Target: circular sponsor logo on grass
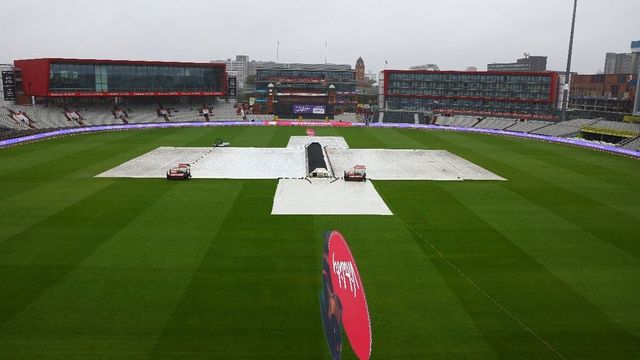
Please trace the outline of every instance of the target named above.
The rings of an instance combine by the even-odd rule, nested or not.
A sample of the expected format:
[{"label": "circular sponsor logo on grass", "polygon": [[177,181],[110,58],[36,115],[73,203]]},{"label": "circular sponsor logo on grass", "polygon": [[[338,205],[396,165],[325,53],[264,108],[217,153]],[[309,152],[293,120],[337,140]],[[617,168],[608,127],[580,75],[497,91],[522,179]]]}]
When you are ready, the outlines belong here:
[{"label": "circular sponsor logo on grass", "polygon": [[353,350],[359,359],[370,359],[372,336],[368,308],[362,283],[357,266],[350,250],[342,234],[337,231],[332,231],[325,234],[325,239],[323,272],[324,292],[322,297],[323,313],[337,318],[338,323],[325,321],[325,330],[332,354],[336,359],[335,348],[339,348],[338,352],[341,352],[341,341],[337,346],[335,342],[335,330],[327,329],[327,323],[337,326],[342,325]]}]

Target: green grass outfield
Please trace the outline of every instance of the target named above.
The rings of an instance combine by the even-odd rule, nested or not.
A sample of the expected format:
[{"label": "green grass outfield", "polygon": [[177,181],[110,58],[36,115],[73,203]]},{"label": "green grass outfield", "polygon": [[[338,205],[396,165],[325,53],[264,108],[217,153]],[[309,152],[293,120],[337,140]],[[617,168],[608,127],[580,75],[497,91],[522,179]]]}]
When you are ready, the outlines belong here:
[{"label": "green grass outfield", "polygon": [[[591,150],[506,137],[433,131],[317,128],[317,135],[343,135],[352,148],[443,148],[508,179],[504,182],[374,181],[375,186],[395,216],[270,216],[276,180],[196,180],[175,183],[160,179],[117,179],[93,178],[97,174],[160,146],[210,146],[215,138],[224,138],[236,146],[285,147],[290,135],[304,135],[305,128],[234,128],[165,129],[102,133],[66,137],[0,150],[0,359],[329,359],[319,313],[322,231],[336,228],[345,234],[356,259],[366,291],[372,321],[373,359],[640,359],[640,161]],[[355,358],[346,345],[345,359]]]}]

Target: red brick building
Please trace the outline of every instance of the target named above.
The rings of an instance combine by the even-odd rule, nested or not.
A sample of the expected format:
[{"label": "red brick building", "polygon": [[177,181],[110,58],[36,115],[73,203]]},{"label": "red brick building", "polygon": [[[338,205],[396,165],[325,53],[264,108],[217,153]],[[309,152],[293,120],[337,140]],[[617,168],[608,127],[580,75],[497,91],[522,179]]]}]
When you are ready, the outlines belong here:
[{"label": "red brick building", "polygon": [[598,74],[594,75],[573,75],[571,78],[569,107],[575,109],[601,112],[597,116],[605,116],[605,113],[619,113],[630,114],[633,109],[638,76],[629,74]]},{"label": "red brick building", "polygon": [[572,97],[598,97],[624,99],[634,99],[637,79],[637,75],[625,74],[599,74],[595,75],[575,75],[571,77],[571,83],[570,92]]}]

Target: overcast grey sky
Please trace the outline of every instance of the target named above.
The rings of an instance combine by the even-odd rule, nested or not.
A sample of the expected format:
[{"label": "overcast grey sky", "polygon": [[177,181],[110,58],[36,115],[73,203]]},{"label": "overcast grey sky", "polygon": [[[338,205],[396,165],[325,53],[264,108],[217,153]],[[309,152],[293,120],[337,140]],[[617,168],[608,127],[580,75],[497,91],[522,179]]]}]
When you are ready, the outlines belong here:
[{"label": "overcast grey sky", "polygon": [[[566,63],[572,0],[399,0],[395,1],[327,0],[321,1],[283,0],[257,1],[151,0],[147,1],[129,0],[89,1],[65,0],[2,1],[3,16],[0,52],[0,61],[6,62],[21,58],[54,57],[154,60],[205,61],[230,58],[238,54],[248,54],[251,59],[276,61],[276,41],[280,42],[280,61],[314,63],[324,62],[325,42],[328,42],[328,62],[354,64],[358,56],[362,56],[368,71],[379,71],[388,59],[387,68],[403,69],[413,65],[436,63],[442,69],[463,70],[469,65],[485,71],[488,62],[510,62],[528,52],[534,55],[547,55],[549,70],[563,70]],[[573,70],[582,73],[593,73],[604,67],[605,52],[628,52],[631,40],[640,40],[640,0],[578,0]]]}]

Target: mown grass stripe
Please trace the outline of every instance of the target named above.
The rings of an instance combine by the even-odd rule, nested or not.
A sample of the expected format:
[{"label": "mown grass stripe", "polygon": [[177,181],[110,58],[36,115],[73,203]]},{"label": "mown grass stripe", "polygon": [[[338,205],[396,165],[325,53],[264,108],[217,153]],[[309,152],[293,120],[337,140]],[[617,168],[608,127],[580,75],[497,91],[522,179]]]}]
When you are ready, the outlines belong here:
[{"label": "mown grass stripe", "polygon": [[[514,146],[503,138],[493,139],[487,144],[487,138],[477,138],[490,146],[497,146],[507,152],[513,154],[515,159],[528,161],[533,169],[546,169],[542,174],[553,174],[561,185],[578,189],[586,188],[588,190],[582,194],[587,197],[594,197],[594,199],[601,200],[598,196],[601,192],[594,192],[590,190],[594,188],[607,190],[607,201],[615,204],[628,197],[640,195],[640,188],[633,186],[640,181],[640,172],[631,175],[610,168],[573,158],[552,150],[559,145],[549,146],[544,146],[549,144],[538,143],[530,141],[524,141],[518,146]],[[640,171],[640,160],[635,167]],[[604,157],[605,154],[598,154]]]},{"label": "mown grass stripe", "polygon": [[[144,182],[120,181],[98,191],[30,228],[3,241],[0,246],[0,293],[2,297],[0,301],[0,325],[18,314],[50,288],[59,280],[74,269],[122,227],[129,223],[159,197],[170,189],[174,184],[166,183],[150,188]],[[113,202],[124,193],[135,194],[135,201]]]},{"label": "mown grass stripe", "polygon": [[[42,358],[95,358],[95,348],[100,348],[100,358],[138,359],[145,357],[156,341],[164,325],[182,296],[207,249],[241,187],[236,181],[193,181],[189,183],[177,183],[168,191],[160,196],[129,223],[123,226],[89,256],[20,314],[4,326],[9,334],[0,343],[2,348],[8,348],[25,359]],[[201,193],[214,192],[216,197],[200,202],[184,202],[195,191]],[[157,180],[146,180],[148,186],[156,186]],[[156,226],[160,221],[166,226]]]},{"label": "mown grass stripe", "polygon": [[[416,202],[424,205],[424,211],[412,211],[410,207],[402,206],[397,214],[413,229],[437,248],[443,255],[436,254],[431,259],[463,304],[499,357],[550,358],[553,352],[503,310],[496,302],[500,304],[560,354],[568,358],[600,358],[607,355],[622,358],[629,356],[640,349],[632,345],[636,338],[628,333],[580,295],[574,291],[498,232],[487,222],[479,218],[463,204],[446,191],[447,184],[434,186],[424,186],[424,191],[414,192],[402,191],[396,183],[384,182],[382,191],[400,204],[406,201],[409,196]],[[589,344],[581,344],[579,339],[594,333],[599,333]],[[471,286],[468,279],[472,280],[477,286]],[[469,234],[474,234],[472,242],[468,238]],[[490,300],[483,293],[489,294]],[[453,269],[449,262],[455,265]]]},{"label": "mown grass stripe", "polygon": [[313,244],[313,222],[310,217],[271,216],[270,212],[276,181],[248,181],[243,181],[243,188],[192,279],[190,285],[166,326],[154,349],[150,354],[150,358],[223,358],[231,356],[239,358],[283,357],[292,358],[321,358],[324,351],[323,336],[319,324],[317,298],[319,265],[316,248]]},{"label": "mown grass stripe", "polygon": [[[441,138],[443,145],[458,152],[460,156],[467,158],[495,173],[508,179],[503,185],[534,203],[553,212],[557,215],[585,230],[604,241],[607,241],[640,259],[640,250],[635,239],[638,229],[638,220],[640,216],[640,209],[636,205],[640,200],[631,195],[625,199],[620,199],[621,205],[614,207],[604,200],[604,195],[600,187],[594,187],[593,183],[599,183],[598,179],[591,180],[575,174],[575,186],[570,188],[566,180],[571,172],[557,169],[550,165],[551,169],[541,171],[539,162],[493,145],[485,140],[469,139],[465,142],[453,142],[447,139]],[[591,193],[598,193],[601,201],[592,199]],[[615,228],[619,236],[611,237],[611,228]],[[406,136],[416,136],[409,133]]]},{"label": "mown grass stripe", "polygon": [[373,134],[374,131],[378,131],[380,129],[373,129],[369,128],[361,129],[350,128],[341,129],[341,135],[344,136],[346,141],[350,148],[385,148],[386,144]]},{"label": "mown grass stripe", "polygon": [[[172,129],[168,131],[155,131],[154,135],[144,131],[134,137],[135,132],[117,132],[113,134],[90,134],[83,138],[79,139],[80,146],[72,147],[72,152],[64,151],[62,155],[51,158],[49,150],[41,157],[36,154],[20,161],[29,164],[22,168],[18,167],[4,173],[4,178],[0,179],[5,186],[0,188],[0,200],[9,198],[35,188],[44,186],[55,192],[57,188],[73,187],[73,184],[66,183],[78,179],[82,181],[86,179],[153,149],[156,144],[162,144],[176,138],[176,130]],[[3,159],[4,153],[0,150],[0,159]],[[178,137],[184,139],[184,134]],[[42,162],[42,158],[47,160]]]},{"label": "mown grass stripe", "polygon": [[[635,217],[640,222],[640,214],[637,214],[638,206],[632,199],[640,199],[640,190],[636,185],[640,178],[622,175],[616,176],[616,172],[602,169],[598,172],[588,171],[583,171],[583,163],[558,155],[550,154],[541,149],[535,152],[523,150],[518,147],[507,148],[505,143],[496,142],[497,146],[510,154],[514,161],[522,163],[526,160],[529,165],[524,170],[537,178],[544,178],[553,177],[553,182],[568,191],[575,193],[580,196],[608,206],[628,217]],[[640,162],[636,162],[638,170],[640,174]],[[486,139],[477,139],[486,143]]]},{"label": "mown grass stripe", "polygon": [[[502,234],[557,277],[592,303],[598,306],[605,313],[624,327],[630,333],[640,338],[640,313],[633,310],[640,309],[640,283],[633,281],[633,275],[640,267],[640,260],[624,252],[607,242],[595,237],[583,229],[496,183],[448,184],[445,188],[447,192]],[[545,228],[540,228],[540,224],[544,224]]]},{"label": "mown grass stripe", "polygon": [[[179,138],[185,140],[202,134],[192,131],[176,136],[176,129],[155,131],[155,135],[140,131],[135,138],[117,136],[113,138],[107,134],[93,134],[110,141],[105,142],[101,141],[88,153],[82,151],[82,147],[78,148],[75,153],[66,155],[61,159],[55,159],[47,161],[10,179],[0,179],[6,192],[6,196],[3,200],[4,207],[0,207],[0,226],[3,230],[0,234],[0,242],[46,219],[67,207],[112,184],[116,180],[108,179],[94,179],[93,176],[154,148],[170,139]],[[135,131],[127,134],[136,134]],[[0,150],[0,159],[3,154]]]},{"label": "mown grass stripe", "polygon": [[536,147],[549,153],[549,157],[553,157],[574,163],[580,164],[580,167],[585,171],[584,175],[593,175],[597,176],[607,173],[607,180],[619,180],[629,178],[640,179],[640,174],[637,170],[637,162],[631,161],[628,158],[620,156],[613,156],[609,153],[597,151],[586,151],[582,148],[571,147],[559,144],[535,142],[520,138],[508,137],[501,137],[501,142],[505,142],[506,146],[520,148],[522,144],[525,147]]},{"label": "mown grass stripe", "polygon": [[[317,216],[315,220],[317,234],[334,229],[340,230],[346,238],[356,261],[365,291],[373,329],[373,358],[429,359],[433,358],[484,359],[497,359],[496,355],[447,283],[429,260],[431,254],[420,251],[421,244],[415,242],[404,221],[396,216],[361,216],[355,217],[333,216]],[[355,358],[350,352],[350,348],[345,345],[346,355]],[[318,241],[318,255],[323,244]]]},{"label": "mown grass stripe", "polygon": [[95,150],[105,144],[117,143],[128,137],[106,137],[102,139],[77,139],[78,143],[74,146],[67,144],[60,146],[50,143],[50,149],[44,152],[33,153],[29,152],[18,159],[4,151],[0,151],[0,160],[1,168],[0,181],[3,185],[0,189],[0,201],[34,188],[46,182],[60,182],[70,177],[72,173],[76,173],[86,166],[92,163],[95,158]]},{"label": "mown grass stripe", "polygon": [[[514,139],[473,134],[385,129],[315,129],[318,135],[343,135],[353,148],[423,148],[447,150],[508,179],[504,182],[374,182],[382,197],[398,216],[269,216],[276,181],[233,181],[230,189],[213,180],[170,183],[162,180],[120,179],[93,179],[94,175],[160,146],[210,146],[217,136],[240,146],[286,146],[290,135],[305,136],[305,127],[163,129],[75,136],[0,150],[0,167],[21,156],[26,168],[22,179],[0,178],[10,195],[0,212],[0,244],[0,303],[13,313],[0,329],[0,358],[139,358],[145,355],[152,358],[328,358],[319,317],[321,230],[334,226],[345,232],[360,268],[372,311],[374,342],[373,358],[549,358],[553,356],[545,347],[408,230],[405,222],[438,248],[444,256],[478,286],[568,358],[633,358],[638,352],[635,300],[638,279],[636,226],[627,220],[640,217],[636,185],[638,162],[587,150],[534,142],[521,147]],[[104,145],[82,150],[66,161],[36,162],[72,149],[76,141],[86,147],[99,140]],[[92,194],[102,191],[110,200],[92,202]],[[194,239],[172,241],[184,229]],[[93,221],[100,216],[114,217],[114,223]],[[521,222],[523,216],[538,219],[536,225]],[[207,202],[231,211],[207,209]],[[138,211],[138,197],[148,206]],[[129,223],[118,211],[134,217]],[[173,202],[176,211],[162,209]],[[213,222],[199,226],[209,215]],[[46,235],[48,242],[33,240]],[[53,180],[46,173],[62,175]],[[157,241],[143,238],[152,233]],[[355,358],[347,350],[344,359]]]}]

